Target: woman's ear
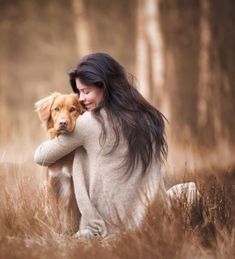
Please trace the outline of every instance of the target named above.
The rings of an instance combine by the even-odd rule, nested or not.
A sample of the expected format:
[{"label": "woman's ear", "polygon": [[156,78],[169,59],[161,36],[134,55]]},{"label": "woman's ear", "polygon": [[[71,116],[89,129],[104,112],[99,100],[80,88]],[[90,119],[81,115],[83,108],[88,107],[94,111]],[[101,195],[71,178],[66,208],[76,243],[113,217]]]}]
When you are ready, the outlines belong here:
[{"label": "woman's ear", "polygon": [[35,110],[38,114],[41,121],[43,122],[47,122],[49,120],[51,113],[51,107],[53,103],[55,98],[61,94],[56,92],[35,103]]}]

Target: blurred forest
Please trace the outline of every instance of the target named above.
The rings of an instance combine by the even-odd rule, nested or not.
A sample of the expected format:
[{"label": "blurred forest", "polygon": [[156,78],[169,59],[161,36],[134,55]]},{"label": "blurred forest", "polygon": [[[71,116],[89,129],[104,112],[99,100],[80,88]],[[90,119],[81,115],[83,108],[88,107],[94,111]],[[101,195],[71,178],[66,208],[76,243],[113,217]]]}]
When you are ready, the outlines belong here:
[{"label": "blurred forest", "polygon": [[68,81],[67,71],[75,65],[83,55],[98,51],[107,52],[119,61],[131,73],[136,76],[136,86],[150,102],[161,110],[168,120],[167,130],[169,146],[169,164],[175,167],[188,163],[198,167],[217,166],[225,167],[234,163],[235,136],[235,122],[234,118],[235,106],[235,69],[235,2],[231,0],[216,1],[208,0],[70,0],[0,0],[0,119],[0,160],[32,159],[33,150],[46,136],[42,129],[33,105],[36,101],[55,91],[66,93],[71,91]]}]

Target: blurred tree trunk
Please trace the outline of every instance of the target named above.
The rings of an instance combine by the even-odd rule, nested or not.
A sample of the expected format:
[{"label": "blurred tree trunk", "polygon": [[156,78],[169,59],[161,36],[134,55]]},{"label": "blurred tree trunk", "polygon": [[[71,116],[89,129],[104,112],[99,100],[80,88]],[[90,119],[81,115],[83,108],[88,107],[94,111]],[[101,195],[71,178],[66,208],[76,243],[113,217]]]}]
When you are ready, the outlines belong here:
[{"label": "blurred tree trunk", "polygon": [[148,43],[145,30],[146,30],[145,20],[144,3],[142,0],[138,0],[137,15],[137,44],[136,57],[136,73],[138,76],[138,82],[139,80],[138,88],[139,90],[143,95],[146,99],[150,99],[151,93],[151,69],[150,52]]},{"label": "blurred tree trunk", "polygon": [[137,21],[137,53],[136,69],[140,83],[139,89],[144,96],[149,100],[156,105],[161,108],[161,109],[168,118],[170,114],[167,114],[167,90],[165,87],[165,64],[163,42],[163,38],[160,26],[159,15],[159,0],[146,0],[148,1],[138,0]]},{"label": "blurred tree trunk", "polygon": [[136,0],[121,0],[117,1],[101,0],[103,1],[95,0],[85,0],[84,3],[84,10],[86,10],[86,19],[88,23],[89,31],[89,41],[90,47],[93,52],[106,52],[110,54],[126,67],[129,72],[134,73],[135,57],[136,27]]},{"label": "blurred tree trunk", "polygon": [[90,44],[90,34],[89,25],[86,13],[87,13],[86,7],[85,4],[85,0],[72,0],[73,8],[75,15],[74,19],[75,29],[76,39],[77,39],[76,43],[77,47],[78,57],[82,58],[81,57],[90,53],[91,51]]},{"label": "blurred tree trunk", "polygon": [[191,0],[183,1],[160,0],[160,17],[162,30],[163,32],[166,55],[166,84],[168,88],[171,119],[170,122],[171,134],[177,143],[185,143],[193,141],[197,136],[197,118],[198,114],[197,109],[198,98],[197,96],[198,76],[199,32],[199,21],[200,7],[198,1]]},{"label": "blurred tree trunk", "polygon": [[223,1],[211,1],[211,11],[210,20],[212,36],[212,44],[210,52],[211,65],[211,69],[213,76],[212,81],[214,112],[214,126],[217,133],[221,139],[226,140],[231,144],[235,145],[235,122],[234,118],[235,104],[235,75],[234,71],[235,63],[235,34],[234,30],[235,18],[235,2],[231,0],[227,0]]},{"label": "blurred tree trunk", "polygon": [[199,65],[199,69],[198,92],[198,119],[197,117],[198,125],[197,124],[200,141],[208,145],[215,145],[216,141],[216,136],[219,137],[220,135],[221,122],[218,118],[218,114],[216,112],[214,98],[218,88],[218,84],[213,86],[213,76],[211,68],[211,57],[210,53],[212,46],[212,36],[210,19],[209,19],[211,12],[211,6],[209,0],[200,0],[200,28],[199,26],[200,33],[199,42],[200,40],[199,59],[198,61]]},{"label": "blurred tree trunk", "polygon": [[6,144],[9,136],[9,132],[5,129],[9,129],[9,120],[7,115],[6,104],[6,86],[8,82],[8,76],[7,78],[6,68],[8,61],[6,57],[7,51],[7,33],[9,24],[5,21],[4,21],[4,17],[1,17],[3,20],[0,24],[1,39],[0,44],[0,96],[0,122],[1,120],[0,127],[0,146]]},{"label": "blurred tree trunk", "polygon": [[201,0],[200,4],[201,4],[200,30],[200,40],[199,63],[199,70],[198,93],[198,98],[199,96],[198,105],[198,126],[200,130],[207,126],[207,123],[211,114],[211,107],[209,104],[209,99],[211,99],[212,92],[211,79],[211,73],[210,54],[210,50],[212,42],[211,35],[211,30],[209,18],[210,9],[210,5],[209,0]]}]

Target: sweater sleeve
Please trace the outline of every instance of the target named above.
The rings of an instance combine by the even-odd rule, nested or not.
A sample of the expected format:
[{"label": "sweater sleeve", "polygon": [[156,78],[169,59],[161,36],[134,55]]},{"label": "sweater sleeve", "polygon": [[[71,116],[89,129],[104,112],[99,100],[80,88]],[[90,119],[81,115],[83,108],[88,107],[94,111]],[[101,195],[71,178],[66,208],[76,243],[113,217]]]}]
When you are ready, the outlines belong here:
[{"label": "sweater sleeve", "polygon": [[89,131],[88,124],[89,126],[91,122],[90,120],[91,116],[90,112],[85,112],[84,114],[78,117],[75,128],[73,132],[68,134],[62,134],[55,138],[51,140],[48,140],[42,143],[36,150],[34,156],[34,161],[38,164],[44,166],[48,166],[51,164],[55,163],[56,161],[70,153],[74,150],[80,146],[83,146],[89,136]]}]

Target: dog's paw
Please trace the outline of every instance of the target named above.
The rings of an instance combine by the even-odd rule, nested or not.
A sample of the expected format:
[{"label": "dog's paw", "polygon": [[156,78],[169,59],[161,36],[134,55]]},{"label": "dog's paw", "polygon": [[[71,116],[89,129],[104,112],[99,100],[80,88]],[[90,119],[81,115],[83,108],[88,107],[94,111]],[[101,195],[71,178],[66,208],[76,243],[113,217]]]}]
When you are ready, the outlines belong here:
[{"label": "dog's paw", "polygon": [[47,135],[49,139],[53,139],[54,138],[58,135],[57,130],[56,130],[53,128],[52,128],[47,131]]}]

